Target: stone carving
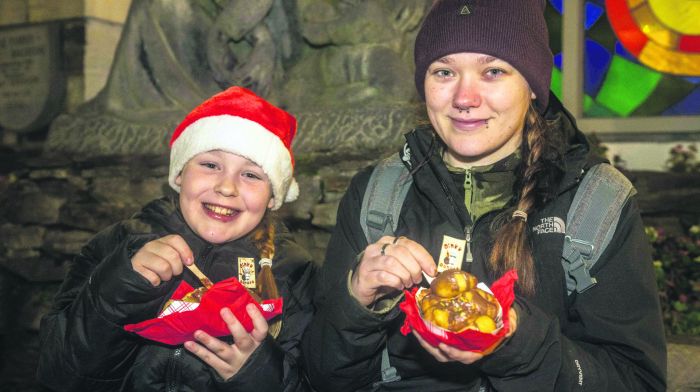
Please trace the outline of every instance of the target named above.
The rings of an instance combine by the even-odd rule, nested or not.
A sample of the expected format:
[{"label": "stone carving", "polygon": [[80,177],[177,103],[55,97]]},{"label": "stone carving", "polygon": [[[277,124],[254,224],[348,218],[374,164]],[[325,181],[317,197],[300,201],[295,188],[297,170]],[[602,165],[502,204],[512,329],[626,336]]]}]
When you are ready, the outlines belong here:
[{"label": "stone carving", "polygon": [[242,0],[233,0],[226,4],[215,19],[207,34],[207,58],[214,78],[219,86],[226,87],[233,85],[244,86],[267,98],[273,89],[275,80],[284,78],[284,71],[281,65],[282,60],[291,56],[293,43],[291,38],[295,35],[290,31],[290,25],[286,11],[281,0],[260,0],[253,2]]},{"label": "stone carving", "polygon": [[416,98],[412,75],[412,55],[413,43],[417,29],[427,10],[428,1],[424,0],[375,0],[371,1],[353,0],[299,0],[300,30],[313,51],[313,55],[305,56],[289,70],[289,82],[279,91],[287,98],[282,100],[293,110],[303,111],[315,108],[345,108],[349,106],[362,107],[392,104],[404,104]]},{"label": "stone carving", "polygon": [[166,0],[144,0],[133,2],[106,87],[91,101],[74,113],[60,116],[53,122],[45,147],[46,152],[80,153],[82,157],[166,153],[169,133],[185,113],[209,96],[231,85],[245,86],[296,114],[300,120],[300,131],[294,147],[306,152],[325,151],[338,146],[339,139],[358,150],[374,147],[377,143],[392,140],[414,123],[416,95],[412,75],[412,44],[417,29],[431,0],[262,0],[253,2],[244,0],[201,0],[181,2]]},{"label": "stone carving", "polygon": [[[281,55],[291,55],[291,34],[287,34],[286,13],[283,0],[248,1],[244,0],[200,0],[194,1],[142,0],[133,1],[106,86],[97,96],[74,113],[60,116],[52,125],[45,148],[49,152],[80,152],[88,156],[163,153],[168,147],[164,142],[174,126],[186,112],[211,95],[233,84],[246,86],[264,95],[272,88],[273,78],[282,78]],[[284,44],[284,50],[276,49]]]},{"label": "stone carving", "polygon": [[337,109],[323,111],[305,112],[299,115],[299,122],[302,128],[294,145],[295,154],[313,158],[324,155],[334,155],[338,159],[369,157],[395,150],[404,141],[402,134],[414,127],[421,119],[421,107],[417,105],[398,105],[394,107],[381,106],[377,107]]}]

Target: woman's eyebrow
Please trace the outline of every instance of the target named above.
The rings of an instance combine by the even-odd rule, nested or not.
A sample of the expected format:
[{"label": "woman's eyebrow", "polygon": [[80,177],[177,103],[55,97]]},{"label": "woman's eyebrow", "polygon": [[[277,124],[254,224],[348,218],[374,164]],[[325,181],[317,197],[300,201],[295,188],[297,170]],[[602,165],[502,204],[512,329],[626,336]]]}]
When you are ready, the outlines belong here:
[{"label": "woman's eyebrow", "polygon": [[499,59],[493,56],[490,56],[486,55],[478,58],[477,60],[479,64],[486,64],[499,60]]},{"label": "woman's eyebrow", "polygon": [[[499,58],[492,56],[488,55],[478,56],[477,61],[478,63],[484,65],[482,64],[487,64],[499,60]],[[435,62],[437,62],[445,64],[452,64],[456,61],[453,57],[449,56],[445,56],[436,60]]]}]

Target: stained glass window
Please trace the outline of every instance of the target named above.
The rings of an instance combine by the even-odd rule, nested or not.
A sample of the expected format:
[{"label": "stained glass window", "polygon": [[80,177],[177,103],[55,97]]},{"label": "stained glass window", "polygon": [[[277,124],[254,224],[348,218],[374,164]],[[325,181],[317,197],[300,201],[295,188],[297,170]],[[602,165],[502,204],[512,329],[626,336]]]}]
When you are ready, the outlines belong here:
[{"label": "stained glass window", "polygon": [[[700,0],[592,0],[585,2],[584,12],[583,79],[583,116],[593,118],[625,118],[655,116],[700,115],[700,21]],[[563,0],[549,0],[546,16],[550,29],[551,48],[555,56],[555,66],[553,72],[552,89],[558,97],[562,98],[562,63],[561,32]]]}]

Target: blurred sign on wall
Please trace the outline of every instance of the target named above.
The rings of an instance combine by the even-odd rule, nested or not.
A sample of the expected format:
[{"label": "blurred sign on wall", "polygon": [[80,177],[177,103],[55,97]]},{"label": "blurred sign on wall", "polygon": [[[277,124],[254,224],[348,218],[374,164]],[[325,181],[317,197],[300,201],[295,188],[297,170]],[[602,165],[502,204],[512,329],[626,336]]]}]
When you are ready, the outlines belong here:
[{"label": "blurred sign on wall", "polygon": [[59,34],[60,28],[55,24],[49,23],[22,27],[10,27],[0,29],[0,127],[17,132],[30,132],[49,124],[61,108],[61,104],[65,96],[65,85],[62,73]]}]

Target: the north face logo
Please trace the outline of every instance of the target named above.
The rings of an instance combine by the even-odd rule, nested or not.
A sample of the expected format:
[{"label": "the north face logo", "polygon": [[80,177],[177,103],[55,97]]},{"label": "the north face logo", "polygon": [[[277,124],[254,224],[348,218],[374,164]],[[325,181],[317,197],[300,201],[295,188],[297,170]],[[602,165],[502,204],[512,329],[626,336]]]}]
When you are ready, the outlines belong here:
[{"label": "the north face logo", "polygon": [[565,233],[565,223],[561,218],[557,217],[548,217],[540,219],[541,223],[531,229],[538,234],[553,233]]}]

